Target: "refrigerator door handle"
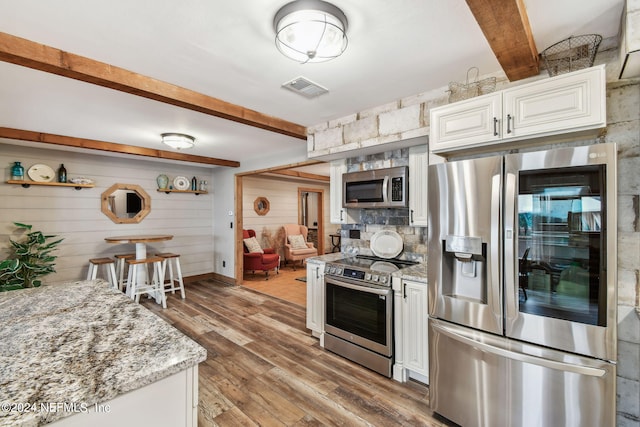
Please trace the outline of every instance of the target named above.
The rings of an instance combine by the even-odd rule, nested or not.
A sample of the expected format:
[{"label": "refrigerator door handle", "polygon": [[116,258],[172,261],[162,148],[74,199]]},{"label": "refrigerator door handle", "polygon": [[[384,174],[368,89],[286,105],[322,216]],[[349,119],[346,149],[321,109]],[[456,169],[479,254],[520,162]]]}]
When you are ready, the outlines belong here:
[{"label": "refrigerator door handle", "polygon": [[500,326],[502,323],[502,306],[501,302],[502,298],[501,290],[501,286],[497,286],[501,281],[500,273],[501,269],[500,252],[502,247],[501,242],[500,230],[501,216],[501,195],[502,189],[501,187],[502,175],[499,173],[492,177],[491,190],[491,237],[489,258],[489,280],[488,287],[491,309]]},{"label": "refrigerator door handle", "polygon": [[607,372],[603,369],[595,368],[586,366],[570,364],[512,351],[474,340],[458,333],[452,328],[446,326],[439,322],[437,324],[434,322],[432,327],[450,338],[475,348],[483,352],[492,354],[509,359],[525,363],[538,365],[547,368],[584,375],[599,377],[604,376]]},{"label": "refrigerator door handle", "polygon": [[511,323],[517,319],[518,313],[518,295],[515,266],[517,257],[515,249],[517,241],[517,237],[515,232],[516,202],[516,174],[505,170],[505,190],[504,213],[504,254],[505,312],[507,332],[509,331]]}]

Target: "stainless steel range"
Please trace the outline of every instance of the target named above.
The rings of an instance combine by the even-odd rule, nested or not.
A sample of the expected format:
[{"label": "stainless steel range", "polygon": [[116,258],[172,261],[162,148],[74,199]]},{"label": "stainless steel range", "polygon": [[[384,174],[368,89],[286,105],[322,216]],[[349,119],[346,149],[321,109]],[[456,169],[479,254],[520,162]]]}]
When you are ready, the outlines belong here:
[{"label": "stainless steel range", "polygon": [[393,292],[391,288],[391,273],[417,263],[413,261],[364,256],[357,256],[328,263],[325,268],[325,325],[324,347],[329,350],[388,377],[392,375],[393,353]]}]

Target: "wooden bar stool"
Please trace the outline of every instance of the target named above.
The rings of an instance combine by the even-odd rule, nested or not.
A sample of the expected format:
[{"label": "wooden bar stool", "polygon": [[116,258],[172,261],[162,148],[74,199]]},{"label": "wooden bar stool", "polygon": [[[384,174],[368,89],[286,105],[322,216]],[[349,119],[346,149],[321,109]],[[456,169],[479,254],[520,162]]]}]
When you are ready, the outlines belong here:
[{"label": "wooden bar stool", "polygon": [[116,272],[118,279],[118,286],[121,291],[123,291],[126,289],[125,272],[126,268],[125,261],[128,259],[135,259],[135,253],[130,253],[126,254],[117,254],[113,256],[116,258]]},{"label": "wooden bar stool", "polygon": [[[166,298],[163,290],[164,274],[162,267],[163,258],[158,257],[151,257],[144,259],[126,259],[126,263],[129,267],[128,273],[126,293],[129,297],[133,299],[138,303],[141,294],[149,294],[154,297],[157,303],[162,304],[162,308],[166,308]],[[139,276],[144,275],[149,278],[147,271],[149,265],[153,265],[153,273],[150,280],[139,281]],[[140,274],[140,268],[145,269],[145,274]]]},{"label": "wooden bar stool", "polygon": [[115,261],[111,258],[106,257],[102,258],[94,258],[89,260],[89,267],[88,271],[87,280],[96,280],[98,271],[100,264],[104,267],[108,281],[113,288],[118,288],[118,282],[115,270]]},{"label": "wooden bar stool", "polygon": [[[156,256],[163,259],[162,266],[164,277],[166,278],[167,265],[169,272],[169,283],[168,281],[169,288],[165,283],[163,288],[165,293],[170,291],[175,294],[175,290],[180,290],[182,299],[185,299],[185,295],[183,279],[181,271],[180,260],[179,262],[180,255],[172,253],[157,253]],[[176,274],[174,276],[174,266]]]}]

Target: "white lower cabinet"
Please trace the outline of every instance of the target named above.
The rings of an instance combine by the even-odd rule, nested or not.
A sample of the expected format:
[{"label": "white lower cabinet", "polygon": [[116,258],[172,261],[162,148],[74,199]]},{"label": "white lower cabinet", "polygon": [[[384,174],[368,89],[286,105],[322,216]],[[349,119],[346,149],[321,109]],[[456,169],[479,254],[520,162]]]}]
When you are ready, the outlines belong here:
[{"label": "white lower cabinet", "polygon": [[324,273],[325,261],[309,260],[307,263],[307,279],[306,286],[307,290],[306,313],[306,327],[311,330],[313,336],[320,337],[323,332],[324,318],[323,308],[324,306]]},{"label": "white lower cabinet", "polygon": [[428,360],[428,295],[426,283],[410,280],[394,278],[395,303],[396,311],[395,321],[396,347],[396,357],[393,376],[396,380],[404,382],[411,378],[427,384],[429,383]]},{"label": "white lower cabinet", "polygon": [[158,381],[120,395],[110,400],[86,407],[86,412],[83,408],[79,413],[63,418],[49,425],[55,427],[82,427],[87,426],[98,427],[123,426],[196,427],[198,412],[198,364]]}]

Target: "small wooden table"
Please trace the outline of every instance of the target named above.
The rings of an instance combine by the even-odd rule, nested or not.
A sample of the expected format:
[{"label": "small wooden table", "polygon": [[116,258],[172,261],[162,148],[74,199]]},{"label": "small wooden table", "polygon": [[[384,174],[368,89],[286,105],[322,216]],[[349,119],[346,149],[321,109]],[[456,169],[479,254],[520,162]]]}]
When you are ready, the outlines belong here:
[{"label": "small wooden table", "polygon": [[[173,239],[173,235],[129,235],[127,236],[117,236],[104,238],[107,243],[118,243],[122,244],[127,243],[135,243],[136,251],[136,259],[147,259],[147,249],[146,244],[148,243],[164,241]],[[138,269],[137,280],[140,283],[145,283],[147,280],[147,276],[145,273],[145,269]],[[157,303],[161,297],[159,295],[155,295]]]},{"label": "small wooden table", "polygon": [[147,258],[146,243],[158,242],[162,241],[171,240],[173,237],[173,235],[130,235],[126,236],[120,236],[108,237],[104,239],[109,243],[135,243],[136,247],[136,259],[143,259]]}]

